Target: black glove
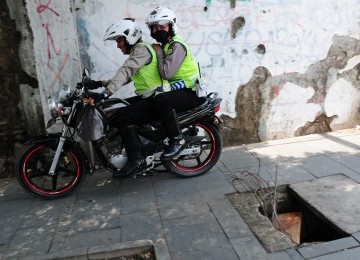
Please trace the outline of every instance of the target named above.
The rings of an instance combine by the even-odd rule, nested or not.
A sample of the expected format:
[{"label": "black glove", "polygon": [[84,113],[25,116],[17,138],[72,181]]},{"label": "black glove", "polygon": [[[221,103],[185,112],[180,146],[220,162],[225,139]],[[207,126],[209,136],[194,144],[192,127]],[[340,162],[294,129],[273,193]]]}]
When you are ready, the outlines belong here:
[{"label": "black glove", "polygon": [[109,98],[107,97],[109,96],[104,93],[91,92],[87,92],[86,96],[89,98],[93,98],[95,102],[97,102],[101,100]]},{"label": "black glove", "polygon": [[96,81],[92,80],[90,81],[86,81],[84,84],[84,86],[88,88],[89,89],[94,89],[102,87],[102,81]]}]

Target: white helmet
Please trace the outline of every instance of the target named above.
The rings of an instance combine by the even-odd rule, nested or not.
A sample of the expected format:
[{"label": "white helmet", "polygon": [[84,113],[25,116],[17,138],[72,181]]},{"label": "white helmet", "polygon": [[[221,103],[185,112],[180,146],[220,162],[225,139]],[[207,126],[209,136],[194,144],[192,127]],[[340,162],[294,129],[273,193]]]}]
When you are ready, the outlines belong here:
[{"label": "white helmet", "polygon": [[110,40],[114,40],[115,41],[119,36],[123,36],[125,37],[127,42],[131,45],[133,45],[140,40],[142,36],[142,32],[140,28],[134,19],[128,18],[124,18],[124,19],[117,21],[110,26],[106,31],[104,37],[104,41]]},{"label": "white helmet", "polygon": [[177,19],[175,13],[170,9],[166,7],[158,7],[151,11],[150,13],[147,17],[145,22],[146,22],[150,29],[150,26],[155,24],[159,24],[164,25],[162,24],[170,23],[172,26],[173,33],[176,34],[177,26]]}]

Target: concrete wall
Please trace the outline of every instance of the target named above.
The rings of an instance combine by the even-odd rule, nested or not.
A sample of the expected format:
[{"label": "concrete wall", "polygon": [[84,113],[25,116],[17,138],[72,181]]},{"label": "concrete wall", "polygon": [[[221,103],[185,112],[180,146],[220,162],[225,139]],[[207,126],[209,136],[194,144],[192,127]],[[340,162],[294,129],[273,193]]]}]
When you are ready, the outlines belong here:
[{"label": "concrete wall", "polygon": [[[151,1],[121,0],[52,0],[44,1],[26,0],[26,6],[34,39],[34,49],[37,76],[44,109],[46,97],[55,92],[59,83],[76,83],[80,78],[80,70],[84,67],[91,68],[93,79],[103,79],[110,78],[125,59],[115,45],[104,45],[102,38],[107,27],[113,22],[124,17],[135,17],[143,28],[145,40],[152,41],[144,20],[149,11],[159,5],[169,6],[175,11],[178,17],[179,34],[188,42],[201,67],[202,73],[209,83],[210,90],[219,92],[223,99],[222,107],[220,112],[225,125],[224,135],[226,144],[237,144],[267,140],[354,127],[358,121],[360,54],[359,0],[346,0],[346,6],[342,0],[326,0],[318,1],[306,0],[266,1],[184,0],[180,1],[166,0]],[[131,94],[131,85],[117,93],[125,97]]]}]

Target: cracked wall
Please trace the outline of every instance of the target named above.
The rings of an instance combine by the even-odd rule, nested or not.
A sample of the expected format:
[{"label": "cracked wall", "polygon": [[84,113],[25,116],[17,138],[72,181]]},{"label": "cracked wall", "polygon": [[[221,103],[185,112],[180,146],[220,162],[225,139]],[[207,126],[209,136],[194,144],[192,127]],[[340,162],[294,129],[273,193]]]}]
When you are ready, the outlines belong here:
[{"label": "cracked wall", "polygon": [[[144,20],[147,13],[158,5],[171,6],[178,18],[178,32],[189,45],[201,68],[202,74],[208,83],[209,91],[217,91],[223,99],[220,112],[225,128],[223,132],[226,145],[232,145],[334,130],[355,126],[358,122],[359,72],[359,13],[360,3],[356,0],[348,0],[345,7],[340,0],[326,0],[319,2],[309,0],[291,1],[231,1],[215,0],[193,1],[188,0],[178,1],[163,0],[153,1],[82,0],[56,1],[51,0],[47,2],[24,0],[27,5],[29,18],[34,35],[34,47],[36,59],[36,76],[39,82],[43,103],[46,96],[54,92],[60,81],[69,84],[76,82],[79,78],[78,72],[84,67],[90,68],[93,80],[106,79],[112,77],[125,58],[114,45],[104,45],[102,40],[106,28],[116,20],[125,17],[131,17],[138,20],[143,31],[145,41],[153,42]],[[123,97],[133,95],[130,84],[117,93]]]},{"label": "cracked wall", "polygon": [[347,36],[335,36],[326,58],[310,66],[305,73],[289,73],[273,76],[263,66],[255,69],[252,79],[246,84],[239,87],[237,92],[235,108],[237,113],[236,117],[222,116],[225,126],[226,143],[231,144],[238,144],[284,138],[315,133],[321,133],[341,129],[354,127],[359,123],[360,85],[360,41]]}]

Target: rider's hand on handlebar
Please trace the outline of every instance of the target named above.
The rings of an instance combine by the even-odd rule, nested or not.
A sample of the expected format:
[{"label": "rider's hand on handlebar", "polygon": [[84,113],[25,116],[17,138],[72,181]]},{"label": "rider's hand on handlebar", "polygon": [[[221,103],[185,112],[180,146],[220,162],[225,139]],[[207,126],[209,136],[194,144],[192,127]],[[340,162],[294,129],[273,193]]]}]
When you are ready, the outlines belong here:
[{"label": "rider's hand on handlebar", "polygon": [[102,92],[103,93],[95,92],[87,92],[86,97],[91,98],[96,102],[100,101],[101,100],[108,99],[108,95],[106,93]]},{"label": "rider's hand on handlebar", "polygon": [[90,80],[92,81],[88,81],[84,83],[84,86],[88,88],[89,89],[95,89],[100,88],[104,85],[102,85],[102,81],[98,81]]}]

